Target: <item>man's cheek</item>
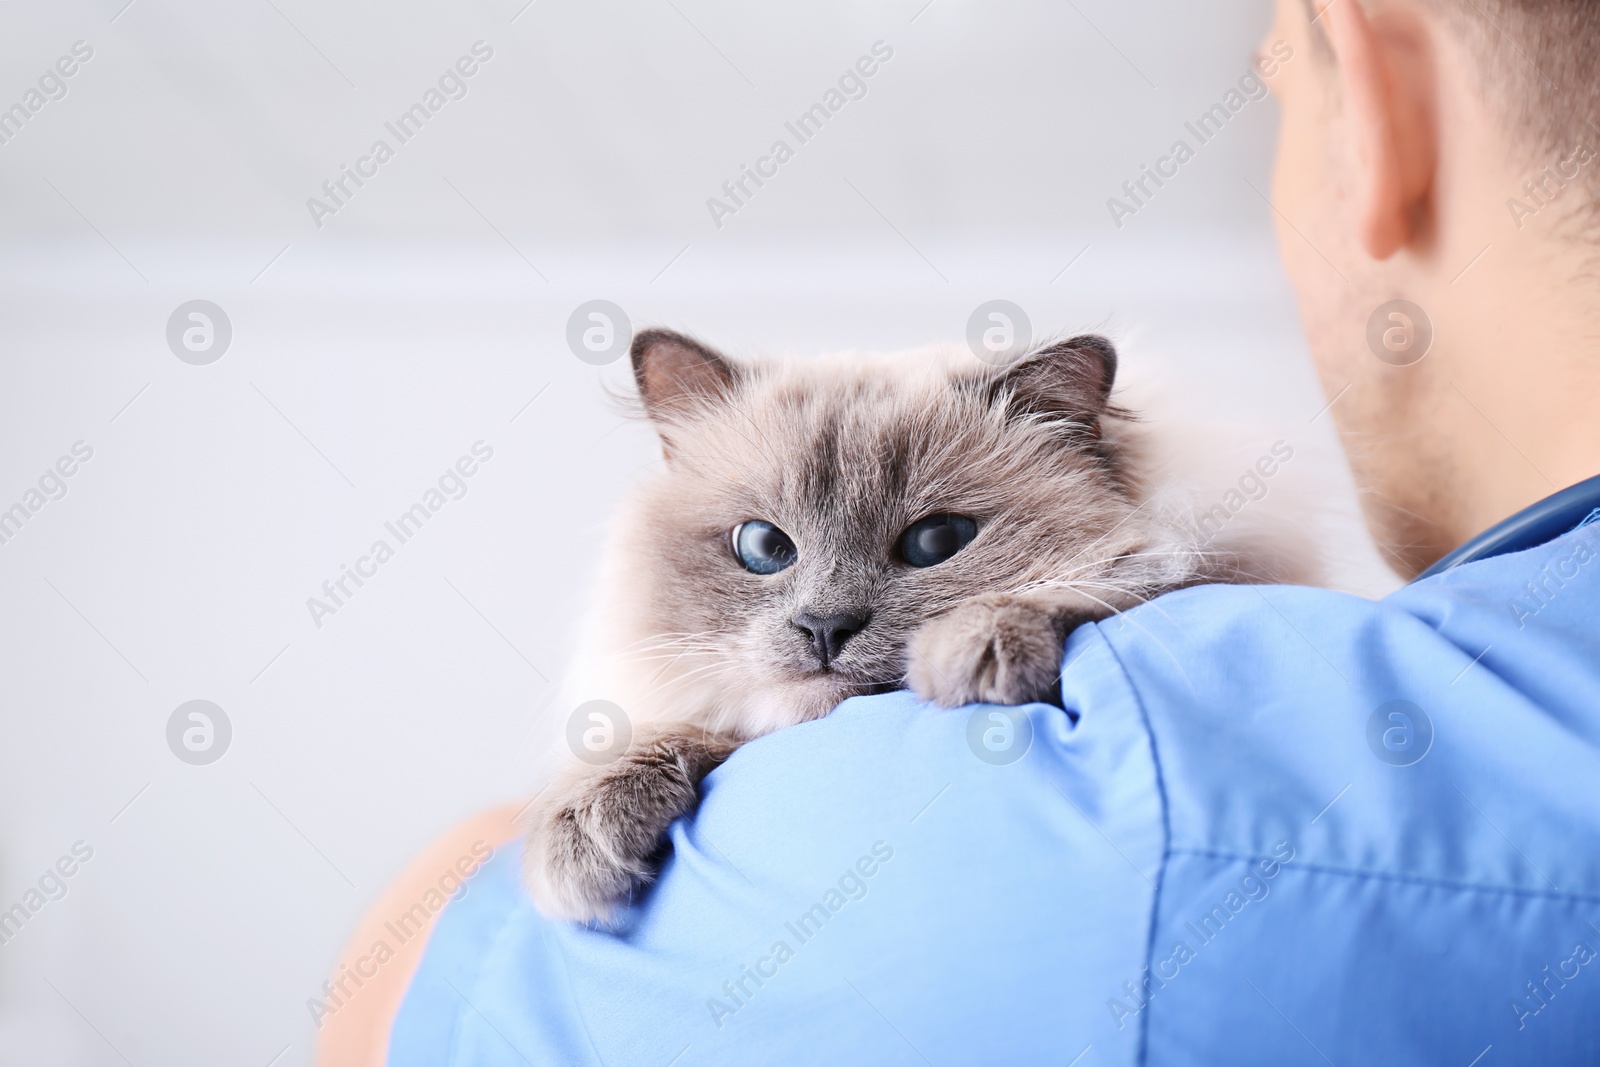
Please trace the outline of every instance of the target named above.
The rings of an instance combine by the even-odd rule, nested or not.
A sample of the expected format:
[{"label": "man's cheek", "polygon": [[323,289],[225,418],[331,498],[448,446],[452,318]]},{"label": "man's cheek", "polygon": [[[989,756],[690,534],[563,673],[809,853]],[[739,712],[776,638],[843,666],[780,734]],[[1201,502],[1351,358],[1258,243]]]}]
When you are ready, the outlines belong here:
[{"label": "man's cheek", "polygon": [[1346,236],[1341,230],[1348,209],[1338,186],[1338,161],[1329,158],[1329,149],[1322,136],[1302,123],[1298,107],[1285,107],[1270,204],[1262,203],[1261,208],[1272,216],[1281,255],[1299,297],[1309,328],[1318,317],[1312,306],[1325,307],[1344,298],[1347,289]]}]

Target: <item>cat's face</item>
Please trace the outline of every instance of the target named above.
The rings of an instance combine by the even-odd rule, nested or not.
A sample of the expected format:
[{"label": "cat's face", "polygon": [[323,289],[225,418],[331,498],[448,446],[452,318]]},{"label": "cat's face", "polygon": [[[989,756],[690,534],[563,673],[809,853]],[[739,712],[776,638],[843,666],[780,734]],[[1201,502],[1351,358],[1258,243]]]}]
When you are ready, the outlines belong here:
[{"label": "cat's face", "polygon": [[897,357],[854,356],[768,364],[733,364],[687,338],[651,330],[634,340],[634,366],[646,409],[661,434],[667,456],[663,473],[643,490],[623,520],[621,547],[641,599],[644,659],[657,698],[714,724],[758,733],[825,714],[848,696],[900,686],[907,642],[918,626],[968,597],[1062,579],[1092,580],[1115,556],[1138,548],[1135,508],[1118,452],[1102,433],[1116,356],[1100,338],[1080,338],[1047,348],[1004,370],[950,354],[918,353]]}]

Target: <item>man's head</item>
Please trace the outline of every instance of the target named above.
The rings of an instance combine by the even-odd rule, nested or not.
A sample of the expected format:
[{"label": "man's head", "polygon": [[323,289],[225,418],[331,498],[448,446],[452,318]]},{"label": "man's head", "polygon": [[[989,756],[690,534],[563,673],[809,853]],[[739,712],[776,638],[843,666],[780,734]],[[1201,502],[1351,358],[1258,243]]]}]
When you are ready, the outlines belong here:
[{"label": "man's head", "polygon": [[1272,201],[1286,268],[1295,287],[1316,365],[1362,490],[1370,526],[1397,569],[1411,575],[1480,529],[1563,486],[1600,471],[1600,438],[1593,412],[1600,401],[1600,302],[1595,281],[1600,254],[1600,2],[1577,0],[1280,0],[1270,41],[1286,40],[1297,56],[1271,79],[1283,110]]}]

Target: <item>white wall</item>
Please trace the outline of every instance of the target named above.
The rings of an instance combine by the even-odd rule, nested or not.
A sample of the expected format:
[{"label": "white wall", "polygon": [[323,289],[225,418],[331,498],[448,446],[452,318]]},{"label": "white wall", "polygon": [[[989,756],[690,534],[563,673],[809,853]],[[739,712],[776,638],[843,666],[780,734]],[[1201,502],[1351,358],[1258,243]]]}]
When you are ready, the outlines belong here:
[{"label": "white wall", "polygon": [[[1105,201],[1239,80],[1266,19],[1266,6],[1076,0],[845,2],[776,6],[717,0],[548,0],[469,3],[145,0],[15,0],[0,6],[0,107],[11,104],[80,39],[94,54],[0,151],[0,508],[11,506],[80,439],[94,454],[1,550],[0,910],[19,900],[80,839],[94,855],[0,952],[0,1061],[36,1064],[307,1064],[314,1034],[306,1006],[357,917],[415,849],[463,814],[518,793],[561,710],[548,706],[610,504],[656,454],[648,429],[619,419],[602,392],[627,383],[624,365],[590,368],[566,349],[566,319],[582,300],[613,299],[636,321],[686,326],[736,352],[871,349],[959,339],[976,304],[1000,296],[1022,304],[1040,331],[1100,327],[1230,432],[1217,448],[1243,470],[1265,440],[1292,439],[1310,472],[1334,454],[1258,193],[1267,189],[1274,105],[1254,101],[1119,230]],[[463,499],[450,503],[335,615],[314,624],[305,603],[479,439],[494,447]],[[868,87],[719,229],[704,203],[880,39],[894,50]],[[454,100],[319,229],[305,203],[479,39],[495,51]],[[203,367],[179,361],[164,337],[173,309],[199,297],[223,307],[234,335],[223,358]],[[234,735],[221,761],[191,767],[168,750],[167,719],[192,698],[222,706]],[[1360,554],[1339,580],[1371,590],[1387,580]]]}]

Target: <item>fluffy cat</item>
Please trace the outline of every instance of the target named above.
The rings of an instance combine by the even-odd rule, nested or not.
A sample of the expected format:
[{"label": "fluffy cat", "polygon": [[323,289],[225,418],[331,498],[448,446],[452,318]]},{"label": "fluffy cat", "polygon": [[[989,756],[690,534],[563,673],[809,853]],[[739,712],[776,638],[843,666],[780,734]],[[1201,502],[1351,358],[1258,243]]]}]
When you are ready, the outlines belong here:
[{"label": "fluffy cat", "polygon": [[1118,362],[1111,342],[1091,334],[1049,344],[1002,368],[950,351],[738,364],[682,334],[650,329],[635,337],[630,354],[641,401],[665,448],[664,468],[635,492],[618,517],[571,699],[605,698],[623,709],[633,729],[627,750],[602,767],[573,761],[531,805],[524,875],[538,909],[550,916],[582,921],[609,918],[636,885],[648,880],[666,828],[695,806],[699,780],[745,741],[823,715],[850,696],[908,686],[936,704],[1054,702],[1064,638],[1073,628],[1187,584],[1239,576],[1236,559],[1202,547],[1191,524],[1166,518],[1150,502],[1137,471],[1141,426],[1109,401]]}]

